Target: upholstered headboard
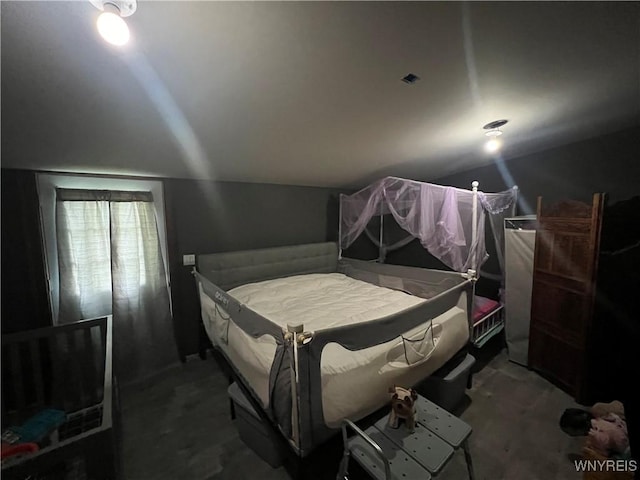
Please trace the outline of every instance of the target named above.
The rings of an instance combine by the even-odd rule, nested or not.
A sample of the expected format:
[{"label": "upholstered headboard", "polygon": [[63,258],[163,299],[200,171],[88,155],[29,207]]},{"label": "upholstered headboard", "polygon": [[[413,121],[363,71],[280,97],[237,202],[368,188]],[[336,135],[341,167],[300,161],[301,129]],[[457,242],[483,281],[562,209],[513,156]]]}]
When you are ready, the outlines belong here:
[{"label": "upholstered headboard", "polygon": [[244,284],[294,275],[314,273],[330,273],[337,272],[338,248],[335,242],[309,244],[221,253],[197,255],[196,260],[198,272],[220,288],[227,290]]}]

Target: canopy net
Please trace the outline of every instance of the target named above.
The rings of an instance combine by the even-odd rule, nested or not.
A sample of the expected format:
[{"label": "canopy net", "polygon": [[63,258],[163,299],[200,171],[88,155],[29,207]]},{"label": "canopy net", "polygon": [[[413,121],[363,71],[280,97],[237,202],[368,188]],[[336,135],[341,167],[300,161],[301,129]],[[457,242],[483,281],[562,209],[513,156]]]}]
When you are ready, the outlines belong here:
[{"label": "canopy net", "polygon": [[[472,269],[477,271],[488,256],[485,247],[485,214],[502,216],[514,207],[518,194],[515,188],[499,193],[478,193],[475,210],[473,191],[393,177],[386,177],[351,195],[340,195],[341,216],[340,223],[340,247],[345,250],[364,232],[381,248],[380,242],[365,229],[373,217],[391,215],[400,227],[419,240],[427,251],[454,271],[463,272]],[[406,244],[406,238],[386,250]],[[474,236],[474,223],[476,231]]]}]

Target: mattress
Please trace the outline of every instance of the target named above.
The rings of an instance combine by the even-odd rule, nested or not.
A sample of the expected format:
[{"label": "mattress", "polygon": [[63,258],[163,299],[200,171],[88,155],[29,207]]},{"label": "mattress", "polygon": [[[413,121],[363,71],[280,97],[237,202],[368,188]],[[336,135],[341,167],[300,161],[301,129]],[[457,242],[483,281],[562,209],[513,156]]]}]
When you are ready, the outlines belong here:
[{"label": "mattress", "polygon": [[[454,307],[449,310],[389,342],[357,351],[350,351],[336,343],[328,343],[322,352],[321,367],[323,414],[328,427],[337,427],[344,418],[359,419],[378,408],[388,400],[387,388],[393,384],[414,385],[440,367],[468,341],[468,324],[466,312],[461,307]],[[337,273],[300,275],[248,284],[230,290],[228,294],[259,314],[286,329],[288,323],[303,324],[305,331],[317,331],[343,325],[362,323],[401,312],[427,301],[400,291],[378,286]],[[235,325],[231,316],[209,298],[201,289],[202,318],[208,335],[215,346],[223,350],[267,408],[269,399],[269,375],[276,348],[275,339],[268,334],[255,339]]]}]

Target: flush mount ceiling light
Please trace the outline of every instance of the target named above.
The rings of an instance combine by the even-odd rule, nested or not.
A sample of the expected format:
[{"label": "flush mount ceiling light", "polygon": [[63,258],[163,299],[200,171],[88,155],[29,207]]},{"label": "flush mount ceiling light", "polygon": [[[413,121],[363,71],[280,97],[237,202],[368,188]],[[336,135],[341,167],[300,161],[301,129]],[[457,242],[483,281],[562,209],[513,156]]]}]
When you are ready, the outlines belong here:
[{"label": "flush mount ceiling light", "polygon": [[136,11],[137,5],[137,0],[89,0],[94,6],[103,12],[99,16],[96,24],[98,31],[105,41],[117,46],[123,46],[129,41],[130,35],[128,26],[123,18],[131,15]]},{"label": "flush mount ceiling light", "polygon": [[483,129],[487,130],[484,134],[489,137],[494,137],[502,135],[503,132],[499,128],[503,126],[509,122],[505,118],[500,120],[492,121],[483,126]]},{"label": "flush mount ceiling light", "polygon": [[485,135],[486,136],[491,138],[486,142],[485,147],[486,151],[490,153],[494,153],[498,151],[502,146],[502,142],[497,138],[503,133],[500,129],[500,127],[504,126],[509,120],[502,119],[487,123],[484,127],[482,128],[486,130]]},{"label": "flush mount ceiling light", "polygon": [[502,135],[503,132],[501,130],[497,129],[493,129],[491,130],[487,130],[489,131],[485,132],[485,136],[490,137],[496,137]]}]

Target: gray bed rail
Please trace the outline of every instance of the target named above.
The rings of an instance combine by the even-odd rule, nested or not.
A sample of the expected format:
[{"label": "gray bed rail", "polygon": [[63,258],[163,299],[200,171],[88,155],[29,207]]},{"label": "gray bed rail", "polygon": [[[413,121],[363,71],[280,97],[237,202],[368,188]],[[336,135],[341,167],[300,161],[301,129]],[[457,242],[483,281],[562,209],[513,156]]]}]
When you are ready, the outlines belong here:
[{"label": "gray bed rail", "polygon": [[[232,316],[235,324],[254,338],[268,333],[275,338],[277,346],[270,373],[269,390],[269,415],[280,428],[300,456],[305,456],[315,447],[338,431],[326,425],[323,413],[321,371],[322,350],[329,343],[335,342],[350,350],[359,350],[390,341],[427,322],[456,305],[462,305],[471,313],[472,281],[455,272],[445,272],[409,267],[380,264],[347,259],[337,260],[337,244],[324,243],[290,247],[198,256],[196,278],[203,292]],[[400,289],[428,300],[401,312],[371,321],[316,331],[306,331],[304,325],[292,323],[285,329],[263,317],[227,294],[226,290],[242,284],[304,273],[325,273],[338,272],[376,285]],[[287,263],[287,255],[291,255],[291,263]]]}]

